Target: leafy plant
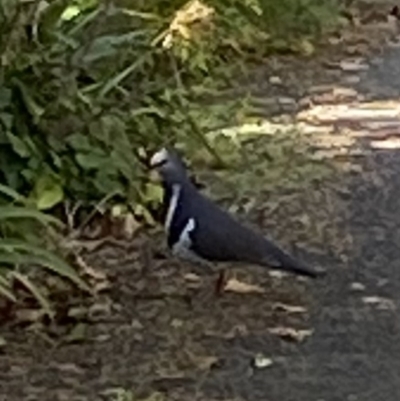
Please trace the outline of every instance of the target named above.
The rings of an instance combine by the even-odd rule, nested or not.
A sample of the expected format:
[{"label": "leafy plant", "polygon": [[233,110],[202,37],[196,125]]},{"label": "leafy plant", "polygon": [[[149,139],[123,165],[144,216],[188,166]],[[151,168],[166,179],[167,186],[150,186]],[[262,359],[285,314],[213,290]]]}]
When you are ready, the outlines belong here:
[{"label": "leafy plant", "polygon": [[323,22],[318,13],[331,1],[301,0],[268,1],[264,0],[215,0],[204,3],[200,1],[151,1],[134,3],[118,0],[114,2],[95,0],[59,0],[30,2],[9,0],[0,3],[0,44],[2,73],[0,79],[0,176],[3,182],[32,199],[40,210],[48,210],[66,199],[79,200],[94,203],[111,193],[125,200],[142,202],[144,185],[147,179],[138,156],[165,143],[183,143],[189,151],[202,146],[217,157],[205,132],[224,123],[234,121],[234,114],[209,99],[226,86],[233,72],[240,67],[244,49],[269,48],[271,38],[278,39],[303,27],[304,32],[318,31]]},{"label": "leafy plant", "polygon": [[[14,204],[14,200],[20,202],[24,199],[8,187],[0,185],[0,193],[12,198],[10,202],[0,204],[0,294],[12,301],[16,302],[15,285],[16,281],[32,294],[44,310],[50,315],[52,314],[50,303],[45,295],[32,279],[33,273],[39,269],[43,269],[70,281],[83,290],[91,291],[75,270],[53,251],[49,250],[46,246],[54,228],[62,226],[60,221],[29,206]],[[45,235],[37,236],[40,231]],[[45,238],[47,243],[42,240],[37,238]]]},{"label": "leafy plant", "polygon": [[[6,184],[30,197],[41,211],[49,209],[66,199],[78,199],[94,202],[110,193],[139,202],[142,196],[142,184],[146,181],[137,155],[145,149],[153,148],[163,143],[183,140],[189,143],[201,143],[207,147],[207,142],[198,123],[191,114],[196,107],[194,100],[196,95],[186,84],[200,82],[207,74],[204,67],[192,63],[189,69],[182,64],[189,61],[162,46],[162,40],[168,32],[168,20],[155,15],[118,7],[111,3],[95,2],[83,8],[83,2],[55,1],[44,7],[42,2],[27,3],[15,2],[8,8],[1,6],[3,34],[1,40],[3,73],[0,77],[0,154],[2,161],[0,170]],[[28,18],[35,15],[33,24]],[[208,113],[203,105],[203,116]]]}]

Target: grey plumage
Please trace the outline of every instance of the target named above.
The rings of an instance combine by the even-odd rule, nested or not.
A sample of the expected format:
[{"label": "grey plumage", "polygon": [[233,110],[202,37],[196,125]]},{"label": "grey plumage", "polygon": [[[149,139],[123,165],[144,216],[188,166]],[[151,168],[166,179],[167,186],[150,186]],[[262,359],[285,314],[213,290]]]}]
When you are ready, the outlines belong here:
[{"label": "grey plumage", "polygon": [[318,273],[306,267],[261,235],[241,224],[230,215],[198,191],[188,177],[185,165],[175,151],[163,149],[153,156],[150,164],[160,172],[164,189],[164,219],[168,240],[168,244],[174,253],[181,257],[197,262],[205,261],[210,262],[242,262],[285,270],[301,275],[312,277],[316,277]]}]

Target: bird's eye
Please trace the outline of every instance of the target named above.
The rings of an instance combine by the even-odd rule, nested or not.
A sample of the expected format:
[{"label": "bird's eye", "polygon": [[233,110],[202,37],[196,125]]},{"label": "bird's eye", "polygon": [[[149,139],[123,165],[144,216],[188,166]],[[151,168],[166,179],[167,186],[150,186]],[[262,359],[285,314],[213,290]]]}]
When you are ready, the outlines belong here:
[{"label": "bird's eye", "polygon": [[158,161],[151,164],[151,168],[158,168],[166,164],[167,163],[167,159],[162,159]]}]

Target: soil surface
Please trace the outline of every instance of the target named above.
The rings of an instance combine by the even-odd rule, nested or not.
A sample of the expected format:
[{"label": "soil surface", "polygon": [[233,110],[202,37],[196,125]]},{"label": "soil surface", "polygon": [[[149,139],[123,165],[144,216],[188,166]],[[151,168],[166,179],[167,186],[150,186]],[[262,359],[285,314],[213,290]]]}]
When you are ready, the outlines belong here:
[{"label": "soil surface", "polygon": [[313,152],[333,162],[335,174],[298,186],[293,190],[278,190],[255,200],[249,210],[248,219],[289,249],[296,243],[296,255],[308,263],[321,265],[329,271],[325,279],[307,282],[292,276],[279,276],[258,268],[239,267],[229,273],[241,282],[258,285],[244,293],[226,291],[220,299],[212,295],[214,277],[189,275],[190,268],[164,256],[161,233],[138,233],[133,241],[106,244],[85,255],[86,264],[106,273],[112,287],[82,312],[91,316],[77,324],[68,321],[69,340],[62,343],[47,338],[33,327],[23,331],[19,325],[1,329],[7,344],[0,356],[0,401],[167,400],[192,401],[232,400],[265,401],[398,401],[400,397],[400,217],[399,209],[400,189],[400,48],[389,44],[380,49],[357,55],[329,50],[331,55],[304,60],[292,58],[278,59],[255,74],[259,110],[299,124],[316,133]]}]

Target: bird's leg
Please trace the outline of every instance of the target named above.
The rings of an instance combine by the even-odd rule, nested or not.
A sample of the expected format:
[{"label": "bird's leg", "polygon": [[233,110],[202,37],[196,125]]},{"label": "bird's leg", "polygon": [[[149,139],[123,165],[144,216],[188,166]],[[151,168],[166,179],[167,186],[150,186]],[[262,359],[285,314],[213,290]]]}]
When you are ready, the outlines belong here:
[{"label": "bird's leg", "polygon": [[226,271],[222,270],[218,272],[218,277],[215,283],[215,295],[217,296],[221,296],[224,289],[225,283],[225,272]]}]

